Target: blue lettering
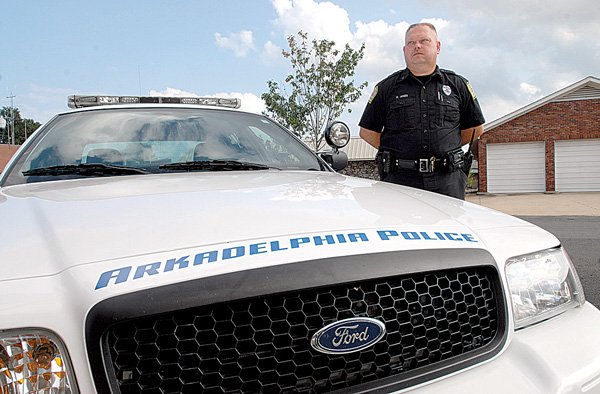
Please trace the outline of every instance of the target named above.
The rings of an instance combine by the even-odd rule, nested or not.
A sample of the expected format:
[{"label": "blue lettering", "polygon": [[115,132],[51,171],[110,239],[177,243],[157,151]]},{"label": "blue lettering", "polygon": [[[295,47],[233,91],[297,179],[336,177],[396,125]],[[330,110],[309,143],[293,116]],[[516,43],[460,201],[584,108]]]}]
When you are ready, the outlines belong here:
[{"label": "blue lettering", "polygon": [[245,255],[245,248],[242,246],[238,246],[236,247],[228,248],[223,250],[223,255],[222,259],[224,260],[229,259],[241,257]]},{"label": "blue lettering", "polygon": [[250,248],[250,255],[265,253],[267,252],[266,246],[266,242],[262,242],[262,243],[255,244],[251,244],[249,250]]},{"label": "blue lettering", "polygon": [[184,268],[187,268],[189,264],[188,260],[189,256],[185,256],[178,259],[168,259],[165,266],[164,272],[172,271],[176,264],[180,269]]},{"label": "blue lettering", "polygon": [[391,238],[389,237],[394,237],[398,236],[398,232],[393,230],[381,230],[377,232],[381,240],[388,240]]},{"label": "blue lettering", "polygon": [[128,267],[123,267],[118,269],[107,271],[102,273],[98,281],[95,289],[97,290],[101,288],[107,287],[111,279],[115,279],[115,284],[121,283],[127,281],[132,268],[131,266],[126,266]]},{"label": "blue lettering", "polygon": [[291,247],[293,248],[297,248],[302,244],[311,242],[309,241],[311,240],[307,237],[304,237],[302,238],[294,238],[290,240]]},{"label": "blue lettering", "polygon": [[210,252],[205,252],[197,254],[196,255],[194,259],[194,266],[202,264],[205,260],[209,263],[217,261],[218,253],[217,251],[208,251]]},{"label": "blue lettering", "polygon": [[422,239],[427,240],[438,240],[435,238],[431,238],[429,234],[426,232],[420,232],[420,236],[421,234]]},{"label": "blue lettering", "polygon": [[324,244],[325,241],[328,244],[335,244],[335,241],[332,235],[327,235],[324,237],[314,236],[313,239],[315,245],[320,246]]},{"label": "blue lettering", "polygon": [[[332,245],[345,243],[366,242],[370,241],[366,232],[344,233],[308,236],[270,241],[260,242],[221,249],[201,252],[194,255],[193,266],[224,260],[233,259],[250,255],[255,255],[300,248],[304,245],[313,243],[314,246]],[[141,279],[148,276],[156,275],[162,272],[169,272],[190,267],[191,255],[172,258],[164,260],[164,269],[161,270],[163,262],[155,262],[148,264],[124,267],[104,272],[100,276],[96,285],[96,290],[104,288],[112,284],[117,284],[125,282],[131,279]],[[467,233],[416,231],[377,230],[377,235],[381,240],[386,241],[400,236],[405,240],[437,240],[462,241],[475,243],[479,242],[473,234]],[[284,247],[281,242],[286,243]]]},{"label": "blue lettering", "polygon": [[137,268],[134,276],[133,279],[137,279],[141,278],[146,274],[151,275],[155,275],[159,273],[158,270],[161,264],[161,262],[154,262],[156,263],[152,263],[139,266]]},{"label": "blue lettering", "polygon": [[457,233],[444,233],[444,234],[448,240],[455,241],[462,241],[462,239],[460,238],[454,238],[459,236],[458,235]]},{"label": "blue lettering", "polygon": [[477,242],[479,241],[475,240],[472,234],[461,234],[461,235],[465,241],[472,242]]},{"label": "blue lettering", "polygon": [[269,244],[271,244],[271,251],[275,252],[277,251],[288,250],[288,248],[281,248],[279,242],[280,241],[273,241]]},{"label": "blue lettering", "polygon": [[419,234],[416,232],[401,232],[401,235],[407,240],[419,240],[420,238]]},{"label": "blue lettering", "polygon": [[359,240],[362,241],[367,242],[369,241],[367,235],[364,233],[356,233],[352,234],[348,234],[348,238],[350,241],[351,242],[358,242]]}]

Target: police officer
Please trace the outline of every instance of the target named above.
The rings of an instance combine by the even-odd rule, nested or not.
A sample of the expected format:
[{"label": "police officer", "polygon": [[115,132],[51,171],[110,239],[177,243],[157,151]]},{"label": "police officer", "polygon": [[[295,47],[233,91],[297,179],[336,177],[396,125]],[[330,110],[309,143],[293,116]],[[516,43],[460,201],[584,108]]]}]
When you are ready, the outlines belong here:
[{"label": "police officer", "polygon": [[483,132],[484,117],[472,88],[467,80],[451,71],[440,69],[436,64],[441,45],[435,27],[427,22],[410,25],[406,33],[403,51],[407,67],[389,76],[375,86],[359,123],[361,137],[368,143],[378,149],[377,160],[381,180],[423,189],[464,199],[469,164],[461,147],[478,138]]}]

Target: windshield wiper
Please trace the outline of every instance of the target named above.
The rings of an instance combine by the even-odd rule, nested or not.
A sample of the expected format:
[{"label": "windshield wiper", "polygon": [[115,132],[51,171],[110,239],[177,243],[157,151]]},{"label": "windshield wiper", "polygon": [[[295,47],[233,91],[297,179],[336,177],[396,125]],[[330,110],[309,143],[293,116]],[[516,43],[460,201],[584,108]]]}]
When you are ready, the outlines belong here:
[{"label": "windshield wiper", "polygon": [[165,164],[158,167],[160,169],[191,171],[200,171],[204,170],[213,171],[222,171],[245,170],[262,170],[275,168],[266,165],[254,163],[231,160],[210,160],[206,161],[193,161],[173,163]]},{"label": "windshield wiper", "polygon": [[21,173],[25,176],[54,176],[71,175],[94,176],[108,176],[121,175],[144,174],[149,174],[150,172],[140,168],[114,165],[110,165],[98,163],[91,164],[85,163],[75,165],[59,165],[32,169]]}]

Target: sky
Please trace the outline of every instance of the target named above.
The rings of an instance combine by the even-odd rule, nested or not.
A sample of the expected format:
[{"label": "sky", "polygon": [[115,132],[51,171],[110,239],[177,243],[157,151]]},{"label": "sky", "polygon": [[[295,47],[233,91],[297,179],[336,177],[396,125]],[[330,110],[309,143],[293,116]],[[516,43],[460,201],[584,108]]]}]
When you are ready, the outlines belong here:
[{"label": "sky", "polygon": [[588,76],[600,77],[600,25],[597,14],[597,0],[329,0],[128,0],[77,1],[65,0],[0,0],[3,52],[0,58],[0,107],[16,106],[24,117],[43,123],[57,113],[67,110],[67,96],[75,94],[205,96],[241,97],[243,110],[261,113],[265,108],[260,96],[268,90],[266,81],[273,80],[281,85],[292,69],[280,51],[288,49],[286,38],[302,30],[311,38],[333,40],[342,48],[346,43],[356,50],[365,43],[365,54],[355,71],[355,85],[368,82],[361,99],[348,107],[352,111],[341,116],[356,136],[360,116],[375,84],[390,74],[405,67],[402,49],[406,29],[412,22],[434,22],[442,45],[438,66],[452,70],[470,80],[488,123]]}]

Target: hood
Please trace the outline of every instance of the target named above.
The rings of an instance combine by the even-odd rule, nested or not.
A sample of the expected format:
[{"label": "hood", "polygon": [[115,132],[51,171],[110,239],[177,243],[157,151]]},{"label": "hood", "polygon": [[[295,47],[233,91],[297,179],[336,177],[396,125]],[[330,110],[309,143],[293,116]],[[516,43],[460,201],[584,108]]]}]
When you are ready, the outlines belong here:
[{"label": "hood", "polygon": [[424,228],[432,231],[448,229],[484,233],[490,229],[532,226],[521,220],[462,201],[414,189],[332,173],[306,172],[249,171],[251,172],[166,174],[68,180],[12,186],[2,189],[0,196],[0,214],[4,221],[0,231],[4,264],[0,280],[52,275],[75,266],[213,245],[307,233],[346,232],[350,229],[403,228]]}]

